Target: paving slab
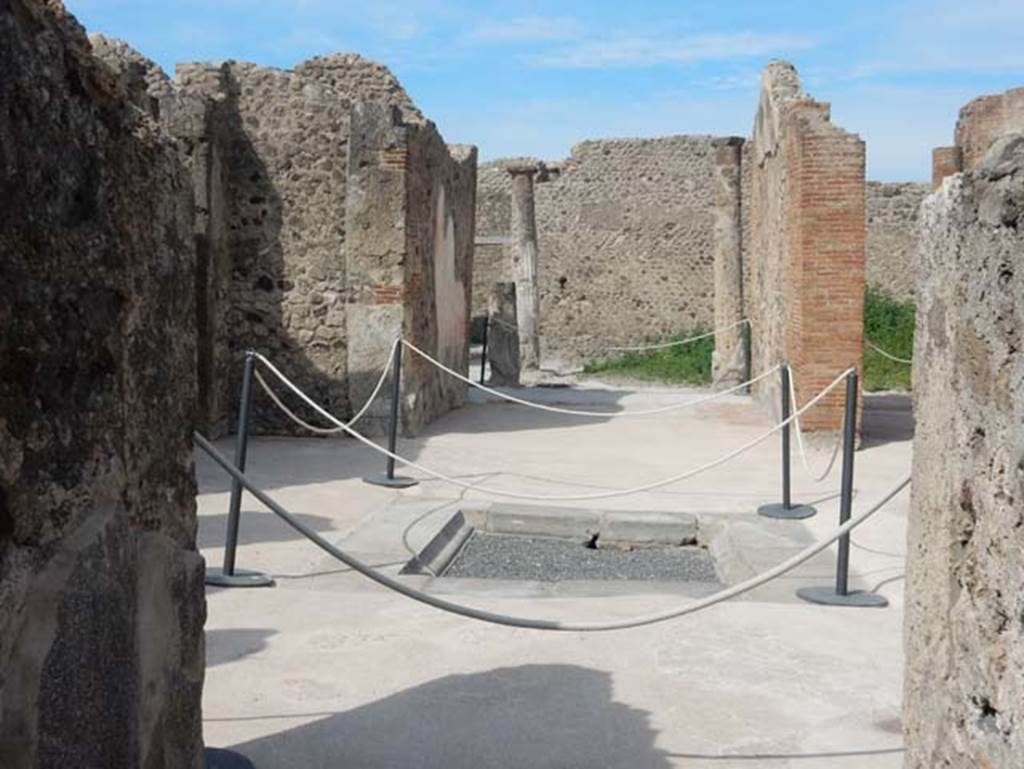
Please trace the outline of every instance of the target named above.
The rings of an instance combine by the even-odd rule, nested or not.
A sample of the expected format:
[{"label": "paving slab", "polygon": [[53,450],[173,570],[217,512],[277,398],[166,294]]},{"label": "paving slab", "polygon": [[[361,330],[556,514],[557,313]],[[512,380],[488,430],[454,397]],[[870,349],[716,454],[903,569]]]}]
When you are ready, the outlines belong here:
[{"label": "paving slab", "polygon": [[[888,609],[864,610],[809,605],[795,599],[794,590],[826,581],[834,568],[834,547],[765,590],[676,621],[608,634],[550,633],[487,625],[438,612],[384,590],[330,559],[246,496],[238,565],[274,573],[274,589],[208,589],[207,652],[204,716],[207,743],[243,752],[261,769],[303,767],[663,767],[837,769],[896,769],[901,766],[902,576],[907,499],[902,496],[853,534],[851,587],[876,588],[891,601]],[[399,453],[471,483],[537,495],[613,492],[698,466],[753,438],[769,426],[768,416],[748,398],[732,396],[720,402],[654,418],[575,418],[491,403],[473,403],[438,420],[416,439],[400,441]],[[363,447],[347,439],[254,439],[249,452],[250,473],[278,502],[301,515],[323,535],[394,575],[462,505],[510,502],[477,490],[457,489],[411,470],[422,484],[402,492],[370,486],[359,479],[383,464]],[[807,542],[816,541],[836,528],[838,471],[824,483],[812,484],[794,466],[794,499],[817,504],[819,515],[797,522],[755,521],[757,505],[778,499],[778,442],[772,438],[739,458],[689,481],[654,491],[611,499],[556,502],[568,509],[696,514],[701,526],[732,522],[743,573],[771,566]],[[664,583],[582,581],[543,585],[529,581],[436,579],[420,575],[399,578],[432,593],[494,611],[568,620],[610,620],[661,610],[691,601],[693,594]],[[857,453],[855,513],[890,488],[910,470],[910,436],[901,424]],[[209,563],[220,565],[228,483],[210,461],[198,456],[200,544]],[[648,408],[701,393],[617,386],[536,394],[566,402],[578,397],[610,411]],[[825,463],[823,452],[812,452],[811,462]]]}]

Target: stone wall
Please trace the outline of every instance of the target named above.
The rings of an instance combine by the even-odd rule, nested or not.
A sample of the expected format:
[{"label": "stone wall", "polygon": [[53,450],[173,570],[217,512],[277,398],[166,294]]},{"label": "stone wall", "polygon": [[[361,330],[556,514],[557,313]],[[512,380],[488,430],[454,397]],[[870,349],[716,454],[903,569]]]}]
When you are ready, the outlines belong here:
[{"label": "stone wall", "polygon": [[[177,141],[182,160],[191,173],[195,199],[194,234],[197,255],[198,413],[200,427],[216,435],[229,430],[240,382],[242,350],[255,349],[267,355],[317,401],[342,418],[361,406],[379,377],[392,342],[404,323],[382,321],[387,312],[406,319],[406,333],[415,328],[426,350],[462,372],[468,367],[467,329],[475,190],[475,149],[446,147],[433,125],[424,119],[387,68],[349,53],[315,58],[286,71],[239,62],[178,64],[173,84],[154,64],[120,41],[94,36],[95,44],[137,103],[158,118]],[[411,431],[463,399],[464,387],[451,377],[410,378],[407,426]],[[254,402],[255,430],[290,433],[296,428],[257,390]],[[359,129],[368,142],[383,141],[373,152],[351,146],[353,112],[365,105]],[[373,302],[395,305],[366,325],[366,285]],[[364,427],[381,430],[386,401],[374,405]],[[372,275],[375,262],[391,258],[393,274]],[[435,280],[433,259],[444,257]],[[388,257],[378,251],[383,243],[392,249]],[[391,173],[395,179],[369,191]],[[347,218],[357,219],[353,238]]]},{"label": "stone wall", "polygon": [[[446,146],[432,123],[405,123],[397,110],[382,105],[360,104],[353,111],[349,158],[349,181],[358,192],[349,195],[347,203],[349,306],[350,331],[348,365],[352,399],[361,404],[372,390],[394,339],[399,334],[449,367],[466,374],[468,367],[469,304],[472,279],[476,148]],[[444,411],[462,404],[466,386],[408,350],[403,357],[404,429],[411,434]],[[367,425],[383,429],[388,403],[381,400],[368,412]],[[395,212],[404,213],[404,226],[395,227]]]},{"label": "stone wall", "polygon": [[92,56],[83,31],[57,1],[13,0],[0,6],[0,248],[0,606],[0,766],[10,769],[45,767],[201,767],[202,761],[200,696],[204,672],[202,629],[204,619],[203,564],[195,549],[195,495],[191,443],[195,348],[191,186],[174,148],[117,77]]},{"label": "stone wall", "polygon": [[[713,136],[674,136],[657,139],[591,140],[575,146],[569,159],[542,169],[535,179],[535,203],[539,256],[540,328],[542,355],[548,361],[576,362],[602,353],[610,346],[660,340],[697,326],[710,327],[713,321],[714,175],[716,152]],[[481,168],[477,201],[478,235],[474,313],[483,313],[494,282],[511,279],[508,245],[479,245],[481,240],[509,234],[511,213],[508,201],[509,180],[504,168],[510,161],[494,161]]]},{"label": "stone wall", "polygon": [[1024,135],[1013,144],[1001,142],[978,170],[948,179],[923,207],[913,388],[916,425],[906,587],[904,724],[907,746],[906,769],[941,767],[1017,767],[1024,751],[1024,571],[1024,258]]},{"label": "stone wall", "polygon": [[1024,132],[1024,88],[1015,88],[1000,94],[987,95],[976,98],[961,108],[954,133],[954,146],[938,148],[933,151],[933,186],[937,188],[945,177],[964,170],[975,170],[981,165],[988,149],[997,138],[1010,134]]},{"label": "stone wall", "polygon": [[868,182],[866,188],[867,231],[866,250],[866,281],[869,286],[882,290],[899,300],[912,301],[915,295],[916,275],[914,265],[918,244],[919,209],[922,201],[931,189],[929,184]]},{"label": "stone wall", "polygon": [[[468,300],[438,302],[436,296],[462,279],[467,292],[471,273],[474,187],[475,152],[448,150],[433,125],[424,119],[387,68],[352,54],[316,57],[288,71],[235,62],[215,66],[196,64],[178,66],[175,135],[190,147],[196,190],[204,190],[210,218],[197,221],[197,241],[208,244],[205,296],[210,300],[201,319],[209,329],[222,329],[225,342],[209,349],[210,407],[220,418],[237,397],[240,351],[250,347],[268,355],[313,398],[342,418],[363,405],[387,360],[392,341],[404,326],[377,316],[367,325],[366,311],[372,303],[404,320],[406,332],[416,328],[427,350],[463,372],[468,365]],[[407,429],[414,430],[461,400],[464,388],[453,380],[420,379],[407,372]],[[260,392],[254,402],[256,429],[287,433],[295,429]],[[382,430],[386,403],[377,402],[363,426],[372,432]],[[204,105],[206,122],[184,118],[187,98],[194,112]],[[443,257],[445,270],[435,282],[433,259]],[[365,146],[353,147],[354,119]],[[207,142],[193,140],[198,125]]]},{"label": "stone wall", "polygon": [[[811,99],[803,90],[794,66],[777,60],[769,64],[763,73],[761,98],[751,142],[748,241],[743,252],[749,263],[749,283],[745,294],[752,326],[752,375],[758,375],[779,361],[788,360],[793,365],[798,401],[805,402],[850,365],[861,367],[865,268],[865,154],[862,140],[830,123],[829,106]],[[840,386],[801,421],[809,430],[836,430],[841,426],[843,393]],[[762,395],[770,395],[778,385],[771,377],[756,388]]]}]

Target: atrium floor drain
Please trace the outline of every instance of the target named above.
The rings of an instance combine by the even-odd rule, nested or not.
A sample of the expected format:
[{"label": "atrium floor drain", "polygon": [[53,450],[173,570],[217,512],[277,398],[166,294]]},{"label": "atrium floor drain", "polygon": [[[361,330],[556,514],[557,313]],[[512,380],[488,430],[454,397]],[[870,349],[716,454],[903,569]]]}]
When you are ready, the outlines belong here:
[{"label": "atrium floor drain", "polygon": [[536,582],[589,581],[634,581],[721,584],[714,557],[701,540],[697,519],[693,515],[638,512],[608,512],[495,504],[477,509],[464,509],[456,513],[417,556],[402,569],[405,574],[423,573],[452,578],[516,580]]}]

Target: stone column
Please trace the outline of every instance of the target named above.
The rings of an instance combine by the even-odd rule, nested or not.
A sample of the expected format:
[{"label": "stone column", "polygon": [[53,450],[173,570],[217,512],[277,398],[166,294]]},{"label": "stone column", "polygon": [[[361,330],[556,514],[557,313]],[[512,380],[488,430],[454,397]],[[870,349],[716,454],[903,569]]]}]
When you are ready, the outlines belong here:
[{"label": "stone column", "polygon": [[747,380],[749,369],[749,351],[745,341],[746,330],[743,325],[736,325],[743,317],[743,270],[741,248],[741,155],[743,140],[737,136],[716,140],[714,187],[715,200],[714,217],[714,322],[716,330],[712,369],[713,385],[720,388],[729,388]]},{"label": "stone column", "polygon": [[489,296],[487,351],[487,357],[490,368],[489,384],[499,386],[518,386],[520,382],[520,350],[517,317],[517,301],[516,284],[512,282],[497,282]]},{"label": "stone column", "polygon": [[538,260],[534,199],[534,176],[538,170],[537,163],[516,163],[508,166],[507,170],[512,176],[512,189],[511,224],[513,243],[513,271],[515,276],[521,365],[527,368],[538,368],[540,363],[539,336],[539,296],[537,284]]}]

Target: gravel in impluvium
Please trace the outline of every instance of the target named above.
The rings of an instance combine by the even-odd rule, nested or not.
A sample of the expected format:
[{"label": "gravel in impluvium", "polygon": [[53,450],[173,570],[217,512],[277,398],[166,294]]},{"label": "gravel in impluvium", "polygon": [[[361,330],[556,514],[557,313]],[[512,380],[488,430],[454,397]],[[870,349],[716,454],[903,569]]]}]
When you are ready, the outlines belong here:
[{"label": "gravel in impluvium", "polygon": [[583,543],[564,539],[492,534],[475,530],[442,574],[447,577],[542,581],[556,582],[572,580],[609,580],[718,582],[713,559],[705,549],[697,547],[643,548],[631,550],[586,548]]}]

